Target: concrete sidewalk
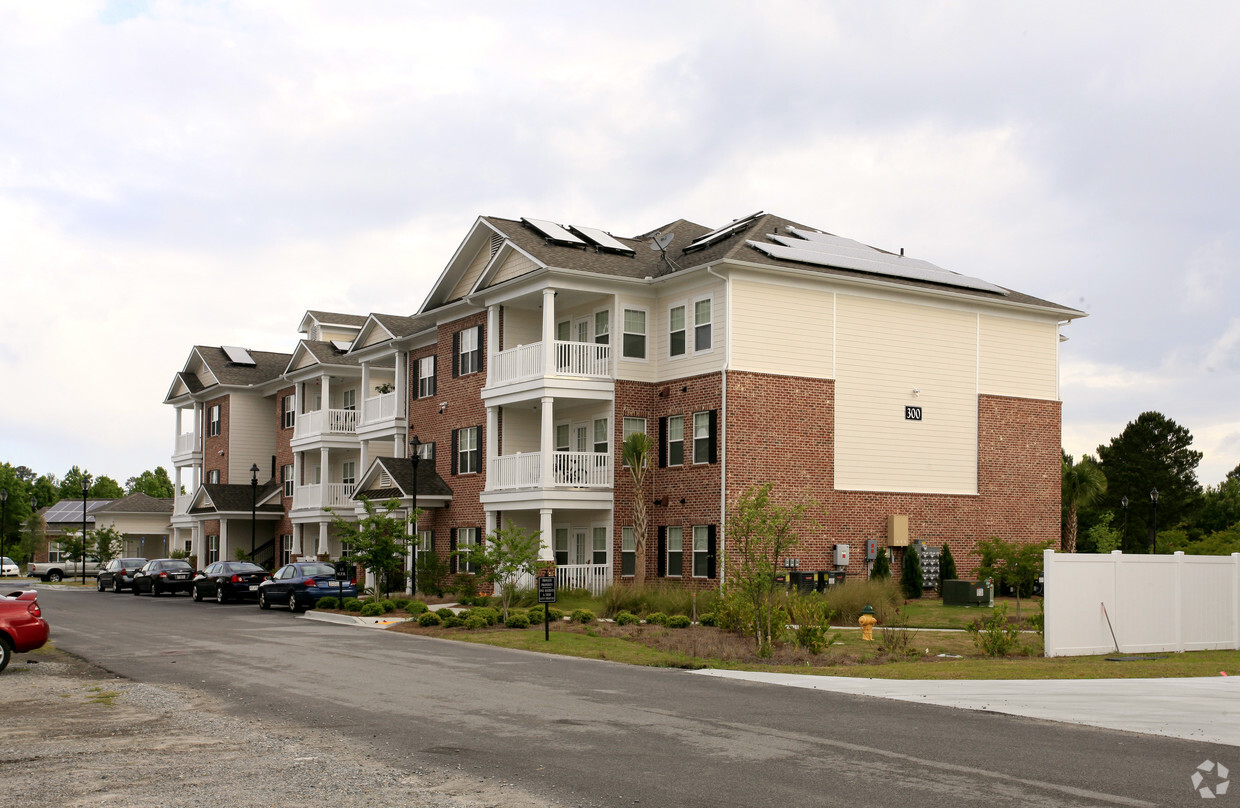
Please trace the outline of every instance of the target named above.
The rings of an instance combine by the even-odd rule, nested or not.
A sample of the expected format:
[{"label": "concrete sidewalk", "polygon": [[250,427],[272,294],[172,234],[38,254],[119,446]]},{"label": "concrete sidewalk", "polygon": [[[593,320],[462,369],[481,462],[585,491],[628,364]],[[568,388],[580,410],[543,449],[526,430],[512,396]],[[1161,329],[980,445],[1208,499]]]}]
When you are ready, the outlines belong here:
[{"label": "concrete sidewalk", "polygon": [[1240,677],[1080,680],[895,680],[717,670],[699,670],[695,674],[711,676],[1000,713],[1192,740],[1240,746],[1240,712],[1234,708],[1240,701]]}]

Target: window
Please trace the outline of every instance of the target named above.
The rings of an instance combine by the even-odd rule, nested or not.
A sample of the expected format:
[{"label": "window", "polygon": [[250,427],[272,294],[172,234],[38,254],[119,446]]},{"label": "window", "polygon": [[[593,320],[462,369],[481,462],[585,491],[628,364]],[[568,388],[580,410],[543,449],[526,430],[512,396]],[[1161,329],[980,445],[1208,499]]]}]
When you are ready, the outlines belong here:
[{"label": "window", "polygon": [[716,440],[717,422],[716,418],[717,410],[693,413],[693,462],[696,464],[716,462]]},{"label": "window", "polygon": [[351,542],[341,541],[341,548],[340,559],[343,560],[350,558],[353,553],[353,547]]},{"label": "window", "polygon": [[455,333],[454,340],[456,344],[456,375],[461,376],[481,371],[481,338],[482,326],[477,326]]},{"label": "window", "polygon": [[421,358],[417,363],[418,373],[417,398],[422,398],[435,395],[436,391],[435,362],[435,355]]},{"label": "window", "polygon": [[569,532],[567,528],[555,528],[554,533],[554,549],[555,561],[557,565],[566,565],[569,563],[568,542],[568,536]]},{"label": "window", "polygon": [[282,398],[282,428],[288,429],[294,427],[295,423],[296,400],[294,395],[288,395]]},{"label": "window", "polygon": [[356,461],[347,461],[342,463],[342,483],[346,485],[354,485],[356,481]]},{"label": "window", "polygon": [[621,576],[633,576],[635,573],[635,536],[633,527],[622,527],[621,554]]},{"label": "window", "polygon": [[624,309],[623,355],[625,358],[636,359],[646,359],[646,321],[647,315],[644,310],[632,309]]},{"label": "window", "polygon": [[206,562],[213,563],[219,560],[219,535],[207,535],[207,555]]},{"label": "window", "polygon": [[598,564],[607,564],[607,527],[592,527],[592,564]]},{"label": "window", "polygon": [[291,557],[293,538],[293,534],[283,534],[281,538],[280,564],[285,565],[291,562]]},{"label": "window", "polygon": [[312,468],[312,477],[314,485],[320,485],[322,482],[322,469],[321,465],[314,465]]},{"label": "window", "polygon": [[466,573],[477,573],[479,568],[477,564],[468,561],[468,554],[471,548],[478,546],[478,528],[457,528],[457,547],[460,557],[459,571]]},{"label": "window", "polygon": [[281,473],[281,477],[283,484],[283,497],[292,497],[294,494],[294,465],[290,464],[282,466]]},{"label": "window", "polygon": [[609,441],[608,428],[608,419],[602,418],[593,420],[593,451],[596,453],[607,453]]},{"label": "window", "polygon": [[609,326],[610,314],[609,310],[603,310],[595,313],[594,318],[594,340],[596,344],[609,344]]},{"label": "window", "polygon": [[356,390],[352,389],[342,391],[341,399],[342,409],[344,410],[351,411],[356,409]]},{"label": "window", "polygon": [[220,405],[214,405],[208,408],[208,436],[217,436],[221,434],[221,409]]},{"label": "window", "polygon": [[684,462],[684,416],[678,415],[667,417],[667,449],[666,466],[681,466]]},{"label": "window", "polygon": [[570,425],[567,423],[556,424],[555,431],[555,451],[561,451],[565,452],[570,451]]},{"label": "window", "polygon": [[646,434],[646,419],[637,417],[624,417],[622,420],[622,444],[630,435],[638,433]]},{"label": "window", "polygon": [[669,311],[669,356],[676,357],[686,355],[686,338],[685,305],[672,307]]},{"label": "window", "polygon": [[667,577],[678,577],[682,575],[683,559],[683,529],[679,526],[667,526],[666,531],[667,555]]},{"label": "window", "polygon": [[569,341],[571,337],[571,321],[563,321],[556,324],[556,341]]},{"label": "window", "polygon": [[207,477],[206,482],[209,484],[220,484],[220,470],[216,469],[207,472]]},{"label": "window", "polygon": [[695,352],[702,352],[709,351],[712,346],[712,302],[710,298],[694,301],[694,348]]},{"label": "window", "polygon": [[418,533],[416,546],[419,553],[431,552],[433,549],[433,531],[429,530],[425,530]]},{"label": "window", "polygon": [[480,470],[481,447],[481,426],[453,430],[454,449],[452,474],[463,474],[476,473]]},{"label": "window", "polygon": [[419,443],[417,454],[420,460],[426,460],[433,461],[435,458],[435,442],[426,442],[424,443]]},{"label": "window", "polygon": [[48,550],[48,563],[56,564],[62,562],[62,552],[58,543],[50,543]]},{"label": "window", "polygon": [[709,563],[713,554],[710,540],[713,526],[701,525],[694,525],[693,530],[693,577],[714,577]]}]

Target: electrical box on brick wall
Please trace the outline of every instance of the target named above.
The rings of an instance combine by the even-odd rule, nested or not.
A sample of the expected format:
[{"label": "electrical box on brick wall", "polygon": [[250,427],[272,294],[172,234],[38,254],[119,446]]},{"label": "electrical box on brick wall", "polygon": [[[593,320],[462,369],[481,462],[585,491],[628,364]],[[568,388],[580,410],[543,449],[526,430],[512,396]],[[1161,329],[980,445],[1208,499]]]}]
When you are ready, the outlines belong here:
[{"label": "electrical box on brick wall", "polygon": [[842,566],[847,566],[849,563],[849,552],[850,548],[848,544],[834,544],[834,563],[837,567]]},{"label": "electrical box on brick wall", "polygon": [[940,572],[941,548],[928,546],[919,541],[912,545],[918,554],[922,572],[923,584],[924,589],[937,589],[939,580]]},{"label": "electrical box on brick wall", "polygon": [[878,544],[878,540],[874,539],[868,539],[865,543],[865,561],[873,561],[877,559]]},{"label": "electrical box on brick wall", "polygon": [[909,543],[908,515],[889,515],[888,520],[888,546],[893,547],[907,547]]}]

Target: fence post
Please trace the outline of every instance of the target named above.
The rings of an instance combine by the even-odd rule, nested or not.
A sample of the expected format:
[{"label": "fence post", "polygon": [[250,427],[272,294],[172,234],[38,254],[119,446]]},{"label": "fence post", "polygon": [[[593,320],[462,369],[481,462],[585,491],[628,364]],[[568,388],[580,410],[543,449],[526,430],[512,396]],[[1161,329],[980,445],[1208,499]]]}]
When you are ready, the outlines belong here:
[{"label": "fence post", "polygon": [[1181,652],[1185,651],[1183,616],[1183,605],[1184,589],[1183,585],[1184,563],[1184,551],[1175,551],[1173,555],[1173,566],[1175,577],[1173,615],[1175,634],[1176,651]]},{"label": "fence post", "polygon": [[1233,609],[1232,613],[1233,627],[1233,649],[1240,649],[1240,553],[1231,554],[1234,570],[1232,591],[1233,599]]},{"label": "fence post", "polygon": [[1112,550],[1111,554],[1113,563],[1111,567],[1110,607],[1107,612],[1111,615],[1111,629],[1115,636],[1114,640],[1118,652],[1124,653],[1124,644],[1118,643],[1119,630],[1115,624],[1119,622],[1118,600],[1122,574],[1121,569],[1124,558],[1122,550]]}]

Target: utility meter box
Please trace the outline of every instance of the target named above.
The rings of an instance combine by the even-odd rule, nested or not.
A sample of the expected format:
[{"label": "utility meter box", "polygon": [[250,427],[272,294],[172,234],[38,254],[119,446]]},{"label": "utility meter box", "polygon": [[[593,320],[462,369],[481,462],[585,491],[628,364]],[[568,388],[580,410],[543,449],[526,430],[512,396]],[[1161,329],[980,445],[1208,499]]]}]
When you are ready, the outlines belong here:
[{"label": "utility meter box", "polygon": [[873,561],[877,559],[878,543],[878,539],[867,539],[865,542],[865,561]]},{"label": "utility meter box", "polygon": [[838,567],[846,567],[849,563],[849,554],[850,546],[847,544],[837,544],[834,545],[834,564]]}]

